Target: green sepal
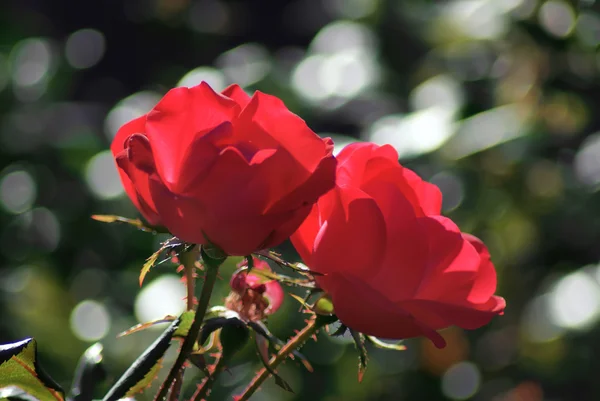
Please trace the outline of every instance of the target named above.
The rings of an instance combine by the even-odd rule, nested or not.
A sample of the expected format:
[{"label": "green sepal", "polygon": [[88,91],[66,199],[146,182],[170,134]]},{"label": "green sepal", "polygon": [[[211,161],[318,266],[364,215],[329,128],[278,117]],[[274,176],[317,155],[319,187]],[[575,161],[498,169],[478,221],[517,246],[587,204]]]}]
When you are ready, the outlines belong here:
[{"label": "green sepal", "polygon": [[365,336],[361,333],[360,333],[351,329],[350,330],[351,335],[359,352],[358,378],[359,383],[363,378],[367,365],[367,351],[365,345]]}]

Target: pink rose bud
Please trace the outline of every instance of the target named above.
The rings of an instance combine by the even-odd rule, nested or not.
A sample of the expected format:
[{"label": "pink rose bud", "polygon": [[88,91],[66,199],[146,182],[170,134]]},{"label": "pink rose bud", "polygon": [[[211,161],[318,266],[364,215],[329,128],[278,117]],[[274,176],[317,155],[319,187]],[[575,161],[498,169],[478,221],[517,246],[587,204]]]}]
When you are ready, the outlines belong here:
[{"label": "pink rose bud", "polygon": [[[234,273],[230,281],[232,291],[226,300],[226,307],[239,313],[242,318],[249,321],[260,320],[269,315],[277,311],[283,302],[284,294],[282,287],[276,280],[271,280],[261,275],[251,273],[254,271],[259,271],[272,272],[267,262],[254,258],[254,268],[249,272],[246,270],[239,270]],[[244,262],[239,266],[246,266]]]}]

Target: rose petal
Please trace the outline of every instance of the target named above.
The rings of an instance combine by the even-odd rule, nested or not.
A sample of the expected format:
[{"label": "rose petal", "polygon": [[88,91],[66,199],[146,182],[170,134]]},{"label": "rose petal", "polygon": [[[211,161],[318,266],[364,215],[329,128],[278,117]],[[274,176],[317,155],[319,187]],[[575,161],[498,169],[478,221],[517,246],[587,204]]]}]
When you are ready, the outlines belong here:
[{"label": "rose petal", "polygon": [[423,269],[427,262],[428,248],[427,233],[423,231],[411,204],[397,187],[387,182],[373,182],[362,188],[375,199],[381,212],[384,217],[387,229],[387,242],[385,248],[385,257],[382,261],[382,267],[377,275],[373,276],[370,281],[371,286],[378,289],[381,293],[392,301],[396,301],[414,295],[422,279]]},{"label": "rose petal", "polygon": [[347,326],[365,334],[390,339],[403,339],[426,335],[437,347],[443,347],[445,342],[439,333],[416,319],[407,312],[385,298],[376,290],[370,287],[361,279],[352,276],[334,273],[320,279],[326,282],[334,305],[336,316]]},{"label": "rose petal", "polygon": [[[314,246],[314,242],[320,229],[319,218],[319,214],[318,205],[314,205],[310,210],[310,211],[297,230],[291,235],[290,239],[294,247],[305,264],[312,267],[312,257]],[[327,194],[323,197],[331,196]]]},{"label": "rose petal", "polygon": [[213,91],[207,83],[203,82],[199,85],[191,88],[182,87],[170,90],[147,116],[146,133],[151,143],[156,163],[158,173],[170,192],[178,193],[182,191],[180,180],[189,148],[198,137],[212,131],[224,122],[231,121],[240,113],[240,107],[234,100]]},{"label": "rose petal", "polygon": [[224,94],[223,95],[228,97],[235,101],[242,109],[246,107],[250,101],[251,97],[237,84],[232,84],[220,93]]},{"label": "rose petal", "polygon": [[[260,147],[285,149],[303,169],[294,169],[294,177],[290,176],[287,180],[293,183],[306,181],[307,176],[316,170],[323,157],[327,152],[328,144],[312,131],[300,117],[290,111],[281,100],[273,96],[257,91],[241,114],[236,122],[236,133],[240,140],[257,141]],[[291,187],[290,183],[284,183],[286,187]]]},{"label": "rose petal", "polygon": [[491,256],[487,248],[480,239],[472,235],[463,233],[463,238],[467,240],[473,246],[480,256],[480,260],[479,271],[471,289],[468,299],[471,302],[479,303],[484,302],[492,296],[496,290],[497,284],[497,273],[491,260]]},{"label": "rose petal", "polygon": [[314,244],[315,253],[312,258],[315,270],[325,273],[332,272],[342,269],[355,276],[367,278],[376,274],[380,267],[383,259],[386,242],[386,227],[385,222],[376,202],[366,194],[358,189],[347,187],[339,187],[335,190],[339,205],[322,225]]},{"label": "rose petal", "polygon": [[[126,142],[130,144],[130,138],[135,135],[143,136],[146,117],[144,116],[127,123],[120,128],[111,145],[111,149],[115,158],[121,180],[127,194],[136,207],[150,224],[158,225],[162,224],[160,217],[157,213],[155,205],[150,195],[148,184],[148,171],[138,171],[134,164],[130,160],[131,153],[125,148]],[[145,160],[145,163],[140,162],[140,165],[146,165],[149,169],[148,156],[137,153],[137,161]],[[135,149],[132,157],[136,158]]]},{"label": "rose petal", "polygon": [[417,299],[442,300],[455,303],[459,300],[466,300],[469,294],[478,273],[480,258],[474,247],[467,241],[463,239],[459,229],[450,219],[439,216],[432,216],[419,219],[429,243],[428,262],[426,268],[423,272],[421,282],[415,295]]}]

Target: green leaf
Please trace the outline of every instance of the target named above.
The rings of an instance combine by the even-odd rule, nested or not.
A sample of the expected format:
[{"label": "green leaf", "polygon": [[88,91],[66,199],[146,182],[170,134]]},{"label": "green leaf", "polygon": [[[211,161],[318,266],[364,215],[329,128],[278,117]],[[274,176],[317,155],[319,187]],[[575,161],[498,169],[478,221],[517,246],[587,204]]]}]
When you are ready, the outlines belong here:
[{"label": "green leaf", "polygon": [[187,311],[183,312],[181,316],[179,317],[180,321],[179,325],[173,336],[179,338],[185,338],[188,334],[192,324],[193,324],[195,313],[192,309],[191,311]]},{"label": "green leaf", "polygon": [[373,336],[366,336],[366,339],[374,345],[379,348],[384,349],[397,351],[401,351],[406,350],[406,346],[402,344],[402,342],[401,341],[396,343],[387,343]]},{"label": "green leaf", "polygon": [[249,338],[249,330],[246,324],[242,321],[238,319],[230,319],[220,330],[219,338],[222,346],[222,357],[225,362],[230,361],[233,356],[245,346]]},{"label": "green leaf", "polygon": [[22,341],[10,344],[0,345],[0,393],[2,398],[11,397],[18,397],[23,392],[41,401],[64,401],[64,392],[57,383],[46,374],[38,364],[37,353],[37,345],[34,339],[29,338]]},{"label": "green leaf", "polygon": [[363,334],[350,329],[350,332],[352,337],[359,352],[359,362],[358,377],[358,381],[361,382],[363,378],[367,365],[367,351],[364,343],[365,341],[365,337]]},{"label": "green leaf", "polygon": [[168,233],[168,231],[165,227],[159,226],[155,226],[143,223],[140,219],[134,219],[126,218],[121,216],[113,215],[92,215],[91,218],[97,221],[107,223],[120,223],[124,224],[131,225],[141,230],[146,232],[150,232],[155,234],[160,233]]},{"label": "green leaf", "polygon": [[161,366],[162,358],[169,347],[171,339],[178,328],[181,320],[178,318],[172,323],[154,343],[147,348],[144,352],[127,370],[105,396],[102,401],[116,401],[123,398],[131,397],[148,387],[157,375]]},{"label": "green leaf", "polygon": [[226,326],[236,326],[243,325],[245,328],[245,323],[240,319],[238,315],[233,312],[236,316],[222,317],[222,316],[211,318],[205,320],[200,332],[199,337],[199,343],[204,344],[208,338],[213,332],[222,328]]},{"label": "green leaf", "polygon": [[68,399],[74,401],[92,401],[96,386],[106,378],[106,372],[102,364],[103,356],[102,354],[103,348],[100,343],[96,343],[87,349],[81,357],[78,363]]}]

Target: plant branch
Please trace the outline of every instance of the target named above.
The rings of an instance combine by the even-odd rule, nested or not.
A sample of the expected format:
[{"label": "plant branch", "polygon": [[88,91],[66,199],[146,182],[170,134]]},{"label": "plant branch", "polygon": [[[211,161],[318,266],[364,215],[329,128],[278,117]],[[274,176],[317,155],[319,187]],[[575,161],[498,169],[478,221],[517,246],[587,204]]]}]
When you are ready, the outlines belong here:
[{"label": "plant branch", "polygon": [[184,275],[186,283],[186,294],[187,292],[186,304],[187,310],[194,310],[195,289],[196,269],[195,263],[199,255],[199,246],[196,245],[188,251],[181,254],[179,258],[184,268]]},{"label": "plant branch", "polygon": [[[315,317],[312,317],[308,322],[306,326],[287,342],[280,350],[277,355],[271,358],[268,365],[271,371],[274,371],[280,363],[284,361],[293,351],[302,347],[306,341],[322,327]],[[269,376],[271,374],[264,366],[256,375],[243,393],[235,398],[236,401],[247,401],[258,389]]]},{"label": "plant branch", "polygon": [[227,256],[223,254],[220,250],[213,248],[206,249],[203,246],[200,251],[202,255],[206,273],[204,282],[193,322],[183,343],[179,354],[166,379],[161,386],[159,391],[154,401],[164,401],[172,385],[188,357],[193,350],[194,344],[196,343],[209,303],[213,288],[217,278],[219,266],[224,262]]},{"label": "plant branch", "polygon": [[183,383],[184,371],[184,367],[182,367],[176,377],[173,383],[171,391],[169,395],[169,401],[178,401],[180,396],[181,390]]}]

